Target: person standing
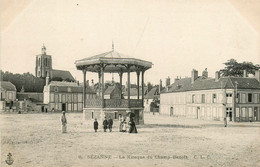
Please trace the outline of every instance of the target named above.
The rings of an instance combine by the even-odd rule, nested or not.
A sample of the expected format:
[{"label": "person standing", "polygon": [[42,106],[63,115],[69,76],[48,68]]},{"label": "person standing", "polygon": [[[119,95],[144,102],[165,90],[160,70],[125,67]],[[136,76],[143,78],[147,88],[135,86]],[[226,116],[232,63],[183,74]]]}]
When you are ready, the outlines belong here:
[{"label": "person standing", "polygon": [[95,132],[97,132],[98,126],[98,122],[96,118],[95,119],[95,120],[93,124],[94,124],[94,128]]},{"label": "person standing", "polygon": [[129,129],[129,133],[137,133],[137,131],[135,123],[132,117],[129,122],[130,128]]},{"label": "person standing", "polygon": [[112,131],[113,121],[110,116],[108,122],[108,127],[110,131],[111,133]]},{"label": "person standing", "polygon": [[62,111],[61,121],[62,123],[62,133],[66,133],[67,126],[66,123],[67,125],[67,120],[65,115],[65,111]]},{"label": "person standing", "polygon": [[105,120],[103,122],[103,127],[105,133],[107,128],[108,122],[106,118],[105,116]]},{"label": "person standing", "polygon": [[122,122],[122,132],[126,132],[126,125],[127,123],[124,117],[124,120]]},{"label": "person standing", "polygon": [[123,118],[120,113],[119,115],[119,132],[122,132]]},{"label": "person standing", "polygon": [[224,127],[227,127],[227,120],[228,119],[224,118]]}]

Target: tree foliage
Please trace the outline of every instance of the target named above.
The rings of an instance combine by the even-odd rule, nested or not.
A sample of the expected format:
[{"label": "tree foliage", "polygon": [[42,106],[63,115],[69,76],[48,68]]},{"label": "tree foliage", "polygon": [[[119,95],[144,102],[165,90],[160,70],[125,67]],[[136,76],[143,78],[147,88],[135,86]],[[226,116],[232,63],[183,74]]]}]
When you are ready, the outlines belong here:
[{"label": "tree foliage", "polygon": [[6,71],[6,72],[1,71],[1,80],[5,81],[9,81],[15,85],[18,92],[21,91],[22,87],[24,87],[24,91],[27,92],[38,92],[42,93],[45,84],[45,80],[44,79],[35,77],[35,76],[28,72],[27,73],[19,74],[14,74],[10,72]]},{"label": "tree foliage", "polygon": [[260,65],[259,64],[255,64],[255,65],[251,62],[245,62],[245,61],[241,63],[237,62],[235,59],[231,59],[224,63],[223,63],[225,66],[225,68],[220,70],[221,77],[222,76],[228,76],[243,77],[243,71],[246,70],[247,72],[247,74],[252,74],[254,75],[256,70],[260,69]]}]

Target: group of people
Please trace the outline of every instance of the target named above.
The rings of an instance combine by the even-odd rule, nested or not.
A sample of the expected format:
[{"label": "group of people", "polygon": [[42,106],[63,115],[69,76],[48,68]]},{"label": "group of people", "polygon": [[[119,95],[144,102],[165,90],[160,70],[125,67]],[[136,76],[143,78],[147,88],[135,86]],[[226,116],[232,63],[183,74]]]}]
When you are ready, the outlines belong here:
[{"label": "group of people", "polygon": [[[110,116],[108,120],[105,116],[105,118],[103,122],[103,126],[104,132],[106,132],[108,128],[110,132],[112,132],[113,122],[113,120]],[[119,120],[119,132],[127,132],[127,123],[126,118],[120,117]],[[65,111],[62,111],[61,121],[62,125],[62,133],[66,133],[67,127],[67,120],[65,115]],[[129,127],[130,125],[128,132],[131,133],[137,133],[137,131],[135,123],[133,117],[130,117],[130,121],[128,123]],[[95,132],[97,132],[99,124],[98,123],[97,119],[95,117],[95,120],[93,124]]]},{"label": "group of people", "polygon": [[[112,132],[113,122],[113,121],[110,116],[108,120],[107,119],[105,116],[105,120],[103,122],[103,128],[105,133],[108,128],[110,132]],[[95,132],[97,132],[98,126],[99,125],[97,119],[95,118],[94,124],[94,128]]]},{"label": "group of people", "polygon": [[[113,124],[113,120],[110,116],[108,120],[107,120],[106,116],[103,122],[103,128],[105,133],[108,128],[111,133],[112,131]],[[120,122],[119,127],[119,132],[127,132],[127,128],[127,122],[125,118],[120,118],[119,121]],[[129,130],[128,132],[131,133],[137,133],[137,131],[134,120],[132,119],[134,118],[130,118],[130,121],[128,123],[130,126]],[[95,118],[94,124],[93,122],[95,132],[97,132],[98,128],[98,124],[99,126],[97,119]]]},{"label": "group of people", "polygon": [[[131,133],[137,133],[136,125],[135,124],[133,117],[131,117],[129,122],[128,123],[129,127],[130,125],[128,132]],[[127,130],[127,122],[125,118],[121,119],[119,119],[120,124],[119,127],[119,132],[126,132]]]}]

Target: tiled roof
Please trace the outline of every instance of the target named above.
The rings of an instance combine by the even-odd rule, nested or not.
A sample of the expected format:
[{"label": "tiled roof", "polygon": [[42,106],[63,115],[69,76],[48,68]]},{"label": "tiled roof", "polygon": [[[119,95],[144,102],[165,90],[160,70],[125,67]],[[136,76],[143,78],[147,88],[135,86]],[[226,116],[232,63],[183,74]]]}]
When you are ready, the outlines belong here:
[{"label": "tiled roof", "polygon": [[[83,93],[83,88],[82,86],[78,86],[78,84],[74,82],[66,82],[62,81],[64,82],[56,81],[51,81],[49,85],[48,85],[50,88],[50,92],[65,92],[63,93],[67,92],[78,93]],[[57,91],[54,89],[58,88]],[[70,92],[69,90],[70,87]]]},{"label": "tiled roof", "polygon": [[2,88],[8,91],[16,91],[16,89],[15,85],[14,85],[9,81],[0,81],[1,83],[1,90]]},{"label": "tiled roof", "polygon": [[[138,94],[138,89],[136,88],[130,88],[130,96],[137,96]],[[139,91],[139,96],[143,95],[142,94],[142,88],[140,88]],[[126,96],[128,95],[128,91],[126,91],[123,93],[125,97]],[[147,89],[147,87],[144,88],[144,94]]]},{"label": "tiled roof", "polygon": [[107,86],[109,87],[105,90],[104,95],[109,95],[114,91],[115,87],[113,86]]},{"label": "tiled roof", "polygon": [[28,99],[34,102],[43,102],[43,93],[28,92],[22,92],[24,93],[18,92],[17,93],[17,99],[21,100],[26,99]]},{"label": "tiled roof", "polygon": [[[136,66],[141,66],[147,70],[148,69],[152,67],[152,63],[147,61],[135,58],[133,58],[124,54],[112,50],[112,51],[107,52],[103,53],[90,57],[85,58],[80,60],[78,60],[75,62],[77,69],[81,69],[85,67],[83,66],[90,65],[94,65],[102,63],[107,64],[106,69],[105,67],[104,72],[120,72],[118,71],[126,72],[129,70],[131,72],[139,70]],[[93,66],[88,68],[88,71],[97,72],[99,71],[98,67]],[[126,64],[133,65],[137,65],[135,66],[131,66],[128,70],[125,65]],[[118,66],[114,66],[115,63]]]},{"label": "tiled roof", "polygon": [[[158,93],[158,87],[156,87],[158,86],[154,87],[149,91],[145,97],[145,99],[154,99],[154,97],[158,97],[159,96]],[[156,94],[157,92],[157,96]]]},{"label": "tiled roof", "polygon": [[70,82],[60,81],[51,81],[49,84],[49,85],[54,86],[76,86],[74,87],[78,86],[78,84],[74,82]]},{"label": "tiled roof", "polygon": [[75,80],[69,71],[59,70],[57,70],[53,69],[52,72],[52,78],[57,78],[55,77],[60,78],[62,78],[63,80],[67,79],[71,79],[69,80],[75,81]]},{"label": "tiled roof", "polygon": [[260,89],[260,82],[256,80],[258,79],[252,78],[232,77],[223,77],[216,81],[216,80],[212,78],[202,79],[201,77],[197,78],[193,84],[191,82],[191,78],[184,78],[177,81],[169,86],[169,90],[166,89],[160,93],[174,92],[191,91],[201,90],[218,89],[226,88],[227,89],[234,89],[236,86],[237,83],[237,89]]}]

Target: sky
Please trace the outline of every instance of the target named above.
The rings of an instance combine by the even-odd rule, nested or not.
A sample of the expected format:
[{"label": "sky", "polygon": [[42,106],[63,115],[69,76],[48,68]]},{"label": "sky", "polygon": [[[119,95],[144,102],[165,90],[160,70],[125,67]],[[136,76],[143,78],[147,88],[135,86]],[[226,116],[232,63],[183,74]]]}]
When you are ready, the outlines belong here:
[{"label": "sky", "polygon": [[[192,69],[197,69],[200,76],[202,72],[207,67],[210,76],[214,78],[214,73],[218,70],[224,68],[223,63],[232,58],[236,59],[238,62],[249,61],[260,65],[259,35],[260,29],[260,3],[256,0],[192,0],[164,0],[160,1],[150,0],[117,1],[107,0],[92,1],[86,0],[14,0],[1,0],[1,69],[15,73],[22,73],[29,72],[35,75],[35,55],[40,54],[43,42],[47,49],[47,54],[52,55],[53,69],[69,70],[77,80],[83,81],[83,72],[76,70],[75,61],[81,59],[112,50],[112,40],[116,51],[137,58],[152,62],[154,66],[145,73],[145,82],[151,82],[158,85],[160,78],[165,85],[165,79],[169,76],[172,82],[177,76],[190,77]],[[97,74],[88,72],[87,79],[97,81]],[[131,82],[136,83],[136,74],[131,72]],[[106,74],[104,80],[112,80],[111,74]],[[114,74],[115,80],[119,82],[118,75]],[[127,77],[125,73],[123,80],[125,83]]]}]

